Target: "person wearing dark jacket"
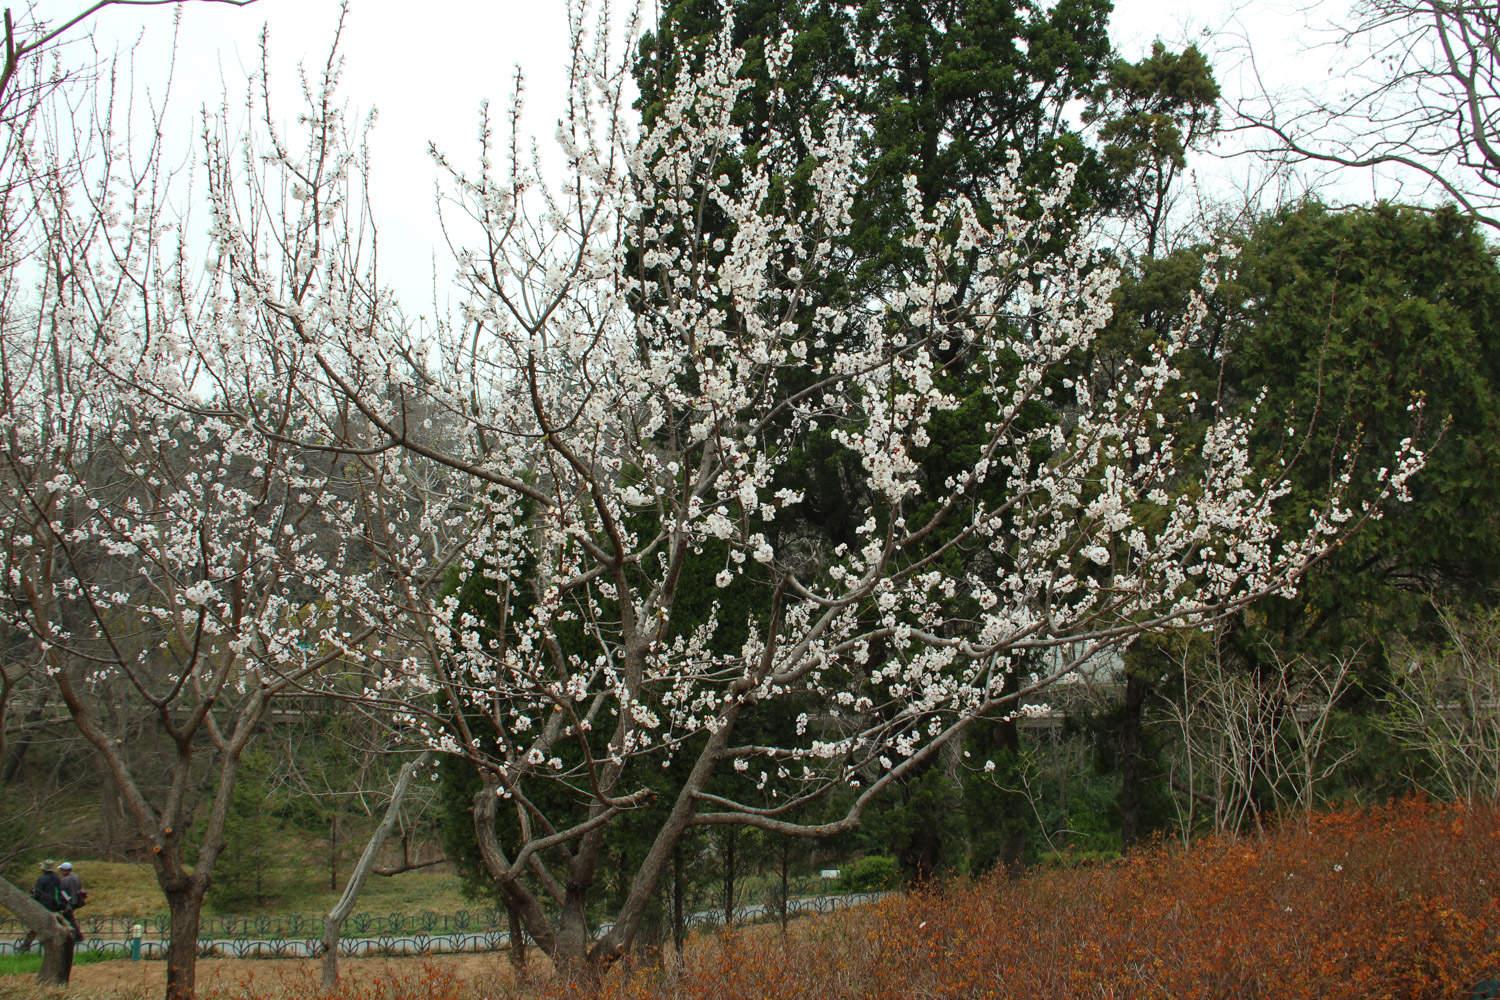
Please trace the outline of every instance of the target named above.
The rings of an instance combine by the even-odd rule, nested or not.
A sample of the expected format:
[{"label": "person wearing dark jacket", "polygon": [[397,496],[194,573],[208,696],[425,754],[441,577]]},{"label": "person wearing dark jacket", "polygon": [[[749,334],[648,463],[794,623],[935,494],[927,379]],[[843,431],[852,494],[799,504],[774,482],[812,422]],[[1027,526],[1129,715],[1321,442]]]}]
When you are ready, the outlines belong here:
[{"label": "person wearing dark jacket", "polygon": [[[41,873],[34,886],[31,894],[33,899],[50,912],[65,913],[69,908],[62,886],[61,880],[55,870],[56,863],[49,858],[41,863]],[[28,951],[36,936],[36,931],[28,931],[18,950]]]}]

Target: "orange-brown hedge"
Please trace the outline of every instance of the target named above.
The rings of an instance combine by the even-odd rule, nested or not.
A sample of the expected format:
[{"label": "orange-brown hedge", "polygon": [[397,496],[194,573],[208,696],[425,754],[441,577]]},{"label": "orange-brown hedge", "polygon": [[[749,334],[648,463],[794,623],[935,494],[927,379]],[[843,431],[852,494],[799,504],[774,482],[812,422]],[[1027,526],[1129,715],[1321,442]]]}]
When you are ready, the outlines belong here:
[{"label": "orange-brown hedge", "polygon": [[992,879],[899,897],[838,917],[795,924],[786,939],[765,927],[728,934],[691,951],[682,970],[646,970],[609,976],[602,992],[612,998],[830,998],[834,997],[1163,998],[1465,997],[1476,980],[1500,973],[1500,913],[1496,889],[1500,856],[1500,811],[1409,800],[1376,809],[1322,815],[1262,838],[1200,840],[1188,852],[1167,844],[1094,869],[1049,871],[1014,882]]},{"label": "orange-brown hedge", "polygon": [[[1330,813],[1259,838],[1202,840],[1186,851],[1166,843],[1111,865],[1037,873],[1015,882],[997,878],[898,897],[838,916],[794,921],[785,939],[773,925],[693,939],[683,967],[614,969],[596,991],[604,998],[756,998],[1193,998],[1464,998],[1477,980],[1500,975],[1500,809],[1444,805],[1414,799],[1371,810]],[[551,979],[545,963],[534,957],[528,982],[516,983],[499,954],[417,960],[349,960],[339,990],[325,996],[316,987],[316,962],[205,963],[203,996],[212,1000],[467,1000],[594,995]],[[106,963],[79,968],[78,980],[114,971],[113,985],[78,983],[70,996],[118,1000],[159,996],[160,963]],[[0,997],[35,997],[34,982],[7,976]]]}]

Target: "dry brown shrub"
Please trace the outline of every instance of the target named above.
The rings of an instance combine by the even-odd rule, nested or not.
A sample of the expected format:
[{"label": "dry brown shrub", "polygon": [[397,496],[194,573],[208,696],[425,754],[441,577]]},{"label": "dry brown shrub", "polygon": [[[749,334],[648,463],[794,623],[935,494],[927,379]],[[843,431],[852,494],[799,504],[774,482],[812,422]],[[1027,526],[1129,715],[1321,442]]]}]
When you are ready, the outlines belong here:
[{"label": "dry brown shrub", "polygon": [[[1495,861],[1500,858],[1500,810],[1409,799],[1374,809],[1331,813],[1255,839],[1214,838],[1185,850],[1163,843],[1106,866],[1039,873],[1015,882],[994,878],[906,894],[855,911],[795,921],[785,936],[773,925],[693,938],[684,961],[621,966],[593,991],[552,980],[539,960],[528,983],[516,983],[500,955],[346,962],[342,987],[331,996],[317,991],[314,962],[209,960],[201,964],[202,995],[213,1000],[460,1000],[597,995],[612,1000],[814,998],[1216,998],[1279,999],[1464,997],[1472,983],[1500,972],[1500,902]],[[161,963],[118,963],[80,967],[68,1000],[132,1000],[160,995]],[[29,979],[0,980],[0,1000],[38,996]]]},{"label": "dry brown shrub", "polygon": [[613,977],[605,986],[608,997],[735,998],[794,997],[1203,998],[1462,997],[1476,980],[1500,972],[1500,909],[1495,862],[1500,856],[1500,811],[1408,799],[1381,808],[1322,815],[1258,839],[1213,838],[1185,851],[1165,843],[1104,867],[1041,873],[1017,882],[996,878],[893,898],[868,909],[796,927],[791,935],[735,933],[691,954],[682,970]]}]

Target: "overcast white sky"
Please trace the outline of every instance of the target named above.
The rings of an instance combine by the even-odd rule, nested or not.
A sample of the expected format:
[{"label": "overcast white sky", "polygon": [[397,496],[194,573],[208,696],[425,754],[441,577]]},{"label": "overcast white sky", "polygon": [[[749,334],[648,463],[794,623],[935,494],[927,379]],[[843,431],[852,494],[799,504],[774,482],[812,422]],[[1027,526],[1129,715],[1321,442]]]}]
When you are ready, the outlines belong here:
[{"label": "overcast white sky", "polygon": [[[434,171],[426,150],[430,141],[462,159],[473,149],[479,104],[486,99],[501,107],[509,103],[515,67],[523,67],[527,80],[527,130],[546,139],[560,113],[567,28],[562,0],[425,0],[354,0],[344,42],[346,92],[356,111],[377,109],[372,192],[384,236],[383,257],[387,279],[395,278],[405,301],[428,301],[430,261],[437,240],[432,201]],[[173,96],[186,144],[195,133],[194,115],[201,103],[216,103],[226,84],[232,94],[257,63],[261,28],[270,28],[273,78],[285,95],[283,108],[294,110],[296,65],[321,66],[337,20],[338,0],[261,0],[247,9],[198,2],[184,6]],[[1329,75],[1327,58],[1303,50],[1313,40],[1302,5],[1288,0],[1117,0],[1111,32],[1123,55],[1138,56],[1158,37],[1176,45],[1195,40],[1211,57],[1228,94],[1244,89],[1244,54],[1252,45],[1263,74],[1277,87],[1316,86]],[[170,50],[171,14],[162,7],[107,8],[93,20],[96,43],[105,51],[135,44],[140,77],[160,88]],[[39,0],[35,13],[48,21],[68,16],[83,8],[85,0]],[[1228,167],[1207,165],[1202,170],[1242,174],[1247,164]]]}]

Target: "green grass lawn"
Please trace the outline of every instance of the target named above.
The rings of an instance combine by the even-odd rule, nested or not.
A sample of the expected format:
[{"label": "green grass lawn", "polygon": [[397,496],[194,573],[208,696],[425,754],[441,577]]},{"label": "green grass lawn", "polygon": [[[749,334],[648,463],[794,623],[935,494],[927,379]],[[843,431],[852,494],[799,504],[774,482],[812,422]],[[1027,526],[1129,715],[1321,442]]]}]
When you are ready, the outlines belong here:
[{"label": "green grass lawn", "polygon": [[[34,948],[31,952],[24,954],[10,954],[0,955],[0,976],[33,974],[41,970],[42,956],[39,948]],[[75,965],[91,964],[109,960],[106,956],[86,951],[77,951],[74,960]]]},{"label": "green grass lawn", "polygon": [[[446,865],[389,877],[370,876],[365,882],[356,909],[363,912],[413,914],[432,912],[442,914],[466,910],[489,909],[489,905],[468,899],[463,895],[461,879]],[[329,890],[326,873],[322,873],[323,877],[315,886],[308,886],[300,891],[284,890],[279,900],[259,911],[268,913],[285,912],[324,913],[334,905],[342,891],[342,885],[336,890]]]},{"label": "green grass lawn", "polygon": [[[384,914],[454,913],[461,910],[476,911],[487,907],[463,897],[460,879],[446,865],[389,877],[370,876],[366,882],[355,910]],[[145,917],[165,913],[166,906],[149,863],[91,861],[81,858],[74,861],[89,893],[88,904],[79,917]],[[290,879],[277,886],[275,894],[262,905],[239,906],[226,910],[217,906],[211,889],[205,912],[212,914],[250,915],[299,913],[312,915],[326,912],[336,901],[343,887],[329,891],[326,870],[301,880]]]}]

